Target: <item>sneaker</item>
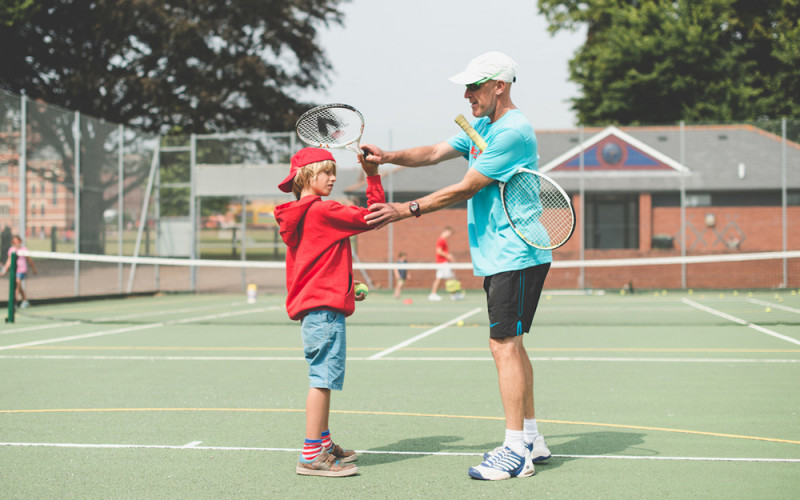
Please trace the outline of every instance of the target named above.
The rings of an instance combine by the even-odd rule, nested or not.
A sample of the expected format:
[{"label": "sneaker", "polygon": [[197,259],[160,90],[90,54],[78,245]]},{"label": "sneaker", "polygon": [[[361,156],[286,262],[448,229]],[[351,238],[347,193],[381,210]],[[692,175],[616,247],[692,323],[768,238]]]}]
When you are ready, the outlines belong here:
[{"label": "sneaker", "polygon": [[489,452],[484,453],[483,457],[484,461],[494,454],[498,453],[499,451],[503,450],[504,446],[505,445],[500,445],[493,450]]},{"label": "sneaker", "polygon": [[455,301],[459,300],[463,300],[465,297],[465,293],[462,291],[459,292],[451,294],[451,300]]},{"label": "sneaker", "polygon": [[25,300],[21,302],[20,307],[22,309],[28,308],[30,305],[29,301]]},{"label": "sneaker", "polygon": [[333,444],[332,448],[327,452],[344,463],[348,463],[356,461],[358,457],[354,450],[348,450],[341,448],[338,444]]},{"label": "sneaker", "polygon": [[551,457],[551,453],[545,442],[543,435],[538,435],[532,443],[525,443],[531,453],[531,458],[532,462],[536,463],[545,461]]},{"label": "sneaker", "polygon": [[505,446],[490,453],[488,458],[483,461],[480,465],[469,469],[468,474],[473,478],[483,480],[502,480],[514,477],[529,477],[534,475],[535,469],[530,457],[530,451],[525,447],[524,456],[520,456],[509,448]]},{"label": "sneaker", "polygon": [[428,299],[430,301],[441,301],[442,299],[442,297],[440,295],[431,293],[433,294],[429,294]]},{"label": "sneaker", "polygon": [[302,475],[333,477],[342,477],[354,475],[358,473],[358,467],[352,464],[341,464],[339,460],[334,456],[324,451],[322,451],[315,460],[308,462],[304,461],[301,456],[296,467],[296,473]]}]

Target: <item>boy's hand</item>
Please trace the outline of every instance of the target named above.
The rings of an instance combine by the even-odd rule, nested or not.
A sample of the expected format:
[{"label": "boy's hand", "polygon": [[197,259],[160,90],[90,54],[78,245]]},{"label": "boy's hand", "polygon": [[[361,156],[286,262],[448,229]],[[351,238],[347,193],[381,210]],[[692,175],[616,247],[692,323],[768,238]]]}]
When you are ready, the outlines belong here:
[{"label": "boy's hand", "polygon": [[367,176],[371,176],[378,175],[378,163],[366,160],[365,155],[368,156],[372,154],[372,153],[366,150],[364,155],[358,155],[358,160],[361,164],[362,168]]},{"label": "boy's hand", "polygon": [[363,288],[366,288],[366,284],[365,286],[361,281],[355,280],[353,281],[355,293],[354,295],[355,301],[361,301],[365,300],[367,296],[367,292],[365,292],[361,290],[359,290],[359,285],[364,285]]}]

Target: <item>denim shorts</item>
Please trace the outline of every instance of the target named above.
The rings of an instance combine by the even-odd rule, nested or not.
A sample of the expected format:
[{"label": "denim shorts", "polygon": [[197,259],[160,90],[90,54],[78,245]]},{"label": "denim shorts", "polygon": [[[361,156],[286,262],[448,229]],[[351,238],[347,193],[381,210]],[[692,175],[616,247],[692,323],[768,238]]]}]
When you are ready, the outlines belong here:
[{"label": "denim shorts", "polygon": [[325,309],[310,311],[302,320],[301,327],[305,358],[309,365],[309,375],[310,387],[337,390],[342,390],[345,372],[346,346],[346,338],[345,317],[342,313]]}]

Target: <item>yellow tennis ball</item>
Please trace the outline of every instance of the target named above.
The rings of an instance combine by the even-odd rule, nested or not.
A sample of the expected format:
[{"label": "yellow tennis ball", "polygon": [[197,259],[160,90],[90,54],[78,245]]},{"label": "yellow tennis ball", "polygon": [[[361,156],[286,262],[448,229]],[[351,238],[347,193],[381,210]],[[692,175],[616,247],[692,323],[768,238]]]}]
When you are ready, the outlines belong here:
[{"label": "yellow tennis ball", "polygon": [[460,326],[464,326],[464,321],[462,320],[460,320],[457,322],[457,326],[462,327]]},{"label": "yellow tennis ball", "polygon": [[767,306],[765,309],[765,312],[771,312],[771,307]]},{"label": "yellow tennis ball", "polygon": [[369,289],[365,284],[361,283],[360,283],[355,286],[354,290],[356,295],[361,295],[365,296],[369,293]]}]

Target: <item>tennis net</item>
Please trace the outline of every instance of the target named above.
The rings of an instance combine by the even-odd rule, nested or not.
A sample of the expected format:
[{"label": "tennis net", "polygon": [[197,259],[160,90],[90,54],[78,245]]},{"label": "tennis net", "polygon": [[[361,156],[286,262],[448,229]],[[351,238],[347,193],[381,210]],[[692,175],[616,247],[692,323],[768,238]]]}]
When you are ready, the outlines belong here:
[{"label": "tennis net", "polygon": [[[574,261],[566,260],[553,262],[544,287],[544,305],[537,313],[537,324],[556,325],[663,325],[722,324],[732,321],[757,324],[800,324],[800,251],[756,253],[609,259]],[[405,287],[427,289],[435,277],[436,264],[410,264],[406,265],[362,264],[360,269],[366,269],[373,281],[383,287],[390,283],[394,269],[408,269],[410,274]],[[482,278],[472,276],[470,263],[450,264],[464,288],[481,290]]]},{"label": "tennis net", "polygon": [[[762,253],[711,255],[680,257],[554,261],[545,285],[545,300],[559,300],[563,297],[594,297],[577,308],[588,307],[585,322],[646,324],[655,320],[670,324],[680,323],[681,319],[668,311],[658,319],[653,315],[652,305],[641,301],[667,296],[676,300],[688,300],[727,312],[751,311],[760,322],[800,324],[800,251]],[[245,295],[248,287],[255,285],[260,294],[285,294],[285,267],[283,261],[256,261],[107,256],[30,251],[39,275],[28,277],[27,290],[31,303],[82,298],[98,298],[162,292],[229,293]],[[406,270],[404,292],[427,295],[439,266],[433,263],[367,263],[356,260],[354,278],[368,284],[373,291],[389,291],[396,283],[395,271]],[[473,276],[470,263],[452,263],[451,267],[464,288],[474,297],[482,293],[482,278]],[[580,322],[574,314],[567,313],[549,320],[554,323]],[[603,302],[611,297],[627,297],[631,302],[606,307]],[[615,306],[625,309],[618,319],[602,317]],[[440,293],[446,294],[445,280],[441,280]]]}]

